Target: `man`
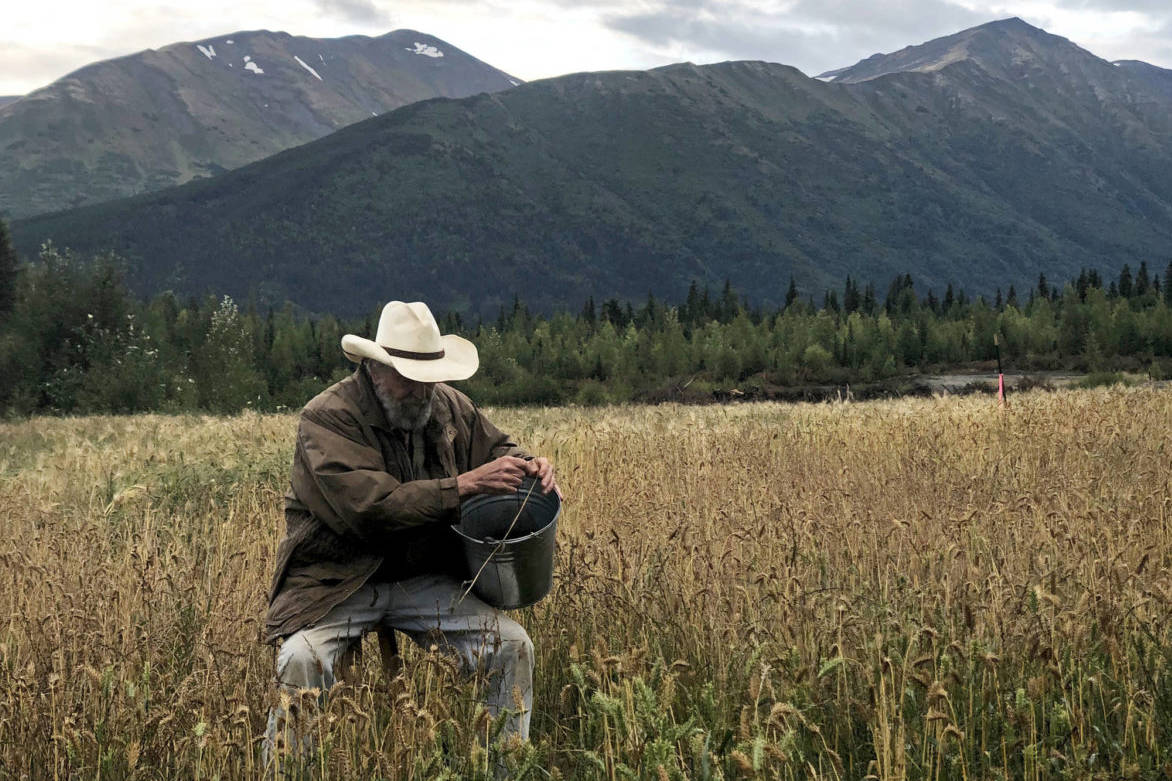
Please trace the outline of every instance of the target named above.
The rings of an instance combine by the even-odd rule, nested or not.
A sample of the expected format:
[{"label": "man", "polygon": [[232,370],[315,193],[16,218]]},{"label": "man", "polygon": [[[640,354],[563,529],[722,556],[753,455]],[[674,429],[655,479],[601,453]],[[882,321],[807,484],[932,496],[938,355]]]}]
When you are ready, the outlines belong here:
[{"label": "man", "polygon": [[[477,350],[468,340],[441,332],[425,304],[391,301],[383,309],[374,341],[350,334],[341,338],[342,349],[358,370],[312,399],[302,411],[285,510],[287,529],[279,548],[266,623],[269,642],[284,638],[277,657],[277,683],[288,690],[332,687],[345,657],[366,631],[377,630],[386,638],[398,629],[422,645],[437,643],[457,654],[465,671],[482,670],[489,675],[484,704],[493,715],[508,710],[505,731],[527,739],[530,717],[533,657],[531,641],[522,626],[462,589],[462,553],[449,527],[459,517],[460,500],[479,493],[511,493],[527,474],[539,479],[543,492],[559,491],[550,462],[528,456],[487,420],[465,395],[441,383],[468,378],[479,368]],[[303,744],[285,707],[271,709],[264,751],[269,758]],[[517,712],[513,691],[519,690],[524,708]]]}]

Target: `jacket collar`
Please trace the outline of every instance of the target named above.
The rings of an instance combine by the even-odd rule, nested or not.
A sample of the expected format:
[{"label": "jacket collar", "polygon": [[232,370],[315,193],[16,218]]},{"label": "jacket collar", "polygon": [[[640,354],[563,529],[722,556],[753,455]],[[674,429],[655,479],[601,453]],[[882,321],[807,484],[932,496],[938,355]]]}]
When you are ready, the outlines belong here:
[{"label": "jacket collar", "polygon": [[384,413],[375,393],[372,382],[363,365],[359,364],[352,376],[357,389],[356,400],[359,410],[364,421],[371,426],[386,431],[392,431],[392,427],[388,423]]}]

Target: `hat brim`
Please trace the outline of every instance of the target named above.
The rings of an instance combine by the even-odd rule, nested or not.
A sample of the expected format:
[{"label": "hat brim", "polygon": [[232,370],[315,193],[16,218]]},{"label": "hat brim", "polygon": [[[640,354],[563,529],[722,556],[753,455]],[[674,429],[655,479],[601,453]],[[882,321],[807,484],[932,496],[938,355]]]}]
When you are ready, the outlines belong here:
[{"label": "hat brim", "polygon": [[393,367],[406,378],[420,382],[446,382],[467,379],[477,372],[479,364],[477,348],[470,341],[455,335],[445,335],[441,337],[444,353],[444,358],[427,360],[409,359],[391,355],[374,341],[348,333],[341,338],[341,346],[346,357],[353,362],[360,363],[365,357]]}]

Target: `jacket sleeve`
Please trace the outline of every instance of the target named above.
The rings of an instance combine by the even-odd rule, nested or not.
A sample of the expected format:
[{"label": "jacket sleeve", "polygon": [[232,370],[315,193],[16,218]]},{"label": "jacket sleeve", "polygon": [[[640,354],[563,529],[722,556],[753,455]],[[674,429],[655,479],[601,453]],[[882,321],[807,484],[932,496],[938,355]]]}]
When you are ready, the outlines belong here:
[{"label": "jacket sleeve", "polygon": [[342,536],[373,544],[382,543],[387,533],[449,518],[460,507],[455,477],[401,482],[386,471],[381,452],[363,439],[361,425],[346,411],[307,408],[302,414],[297,437],[297,455],[304,468],[294,470],[293,491],[313,514]]}]

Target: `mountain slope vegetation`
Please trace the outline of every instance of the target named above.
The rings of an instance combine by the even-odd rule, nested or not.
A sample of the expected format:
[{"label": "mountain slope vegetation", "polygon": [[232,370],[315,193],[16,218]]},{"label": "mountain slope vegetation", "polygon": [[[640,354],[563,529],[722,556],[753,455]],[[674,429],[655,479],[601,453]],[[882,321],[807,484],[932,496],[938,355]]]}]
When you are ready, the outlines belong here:
[{"label": "mountain slope vegetation", "polygon": [[726,279],[756,303],[778,305],[792,276],[804,292],[817,294],[849,275],[883,285],[901,272],[940,292],[950,281],[975,292],[1032,284],[1040,274],[1072,279],[1083,266],[1114,274],[1126,263],[1164,267],[1172,233],[1172,102],[1145,79],[1016,19],[984,26],[934,48],[935,66],[924,53],[888,65],[871,58],[867,78],[846,68],[829,84],[786,66],[759,62],[675,65],[651,71],[577,74],[528,84],[502,93],[416,103],[250,166],[167,192],[16,223],[16,245],[28,253],[47,238],[87,252],[112,249],[132,260],[135,284],[143,291],[220,292],[347,314],[367,312],[376,300],[424,298],[441,307],[492,314],[516,294],[538,309],[580,304],[587,296],[680,299],[693,279],[712,285]]},{"label": "mountain slope vegetation", "polygon": [[185,42],[89,65],[4,107],[0,109],[0,214],[21,217],[156,190],[238,167],[323,136],[352,123],[418,100],[440,96],[457,97],[510,88],[518,81],[435,37],[410,30],[399,30],[380,37],[309,38],[265,31],[239,32],[197,42]]}]

